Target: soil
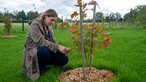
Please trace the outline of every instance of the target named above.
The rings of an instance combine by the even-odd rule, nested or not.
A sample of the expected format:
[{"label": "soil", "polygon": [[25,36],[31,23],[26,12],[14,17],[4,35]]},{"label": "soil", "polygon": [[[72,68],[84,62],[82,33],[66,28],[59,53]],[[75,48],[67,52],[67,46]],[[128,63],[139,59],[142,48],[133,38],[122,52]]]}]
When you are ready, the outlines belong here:
[{"label": "soil", "polygon": [[83,79],[83,73],[81,72],[83,72],[82,68],[78,68],[71,70],[69,70],[65,72],[61,73],[60,77],[59,75],[60,82],[110,82],[115,76],[114,72],[113,74],[112,71],[108,70],[100,70],[93,67],[92,67],[90,71],[86,75],[85,79]]}]

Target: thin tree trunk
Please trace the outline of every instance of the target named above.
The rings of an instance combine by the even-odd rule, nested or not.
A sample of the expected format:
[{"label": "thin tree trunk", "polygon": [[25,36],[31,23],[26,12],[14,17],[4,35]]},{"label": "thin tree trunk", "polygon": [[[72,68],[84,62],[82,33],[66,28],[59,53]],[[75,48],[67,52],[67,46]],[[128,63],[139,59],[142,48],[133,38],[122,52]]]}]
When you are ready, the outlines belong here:
[{"label": "thin tree trunk", "polygon": [[82,8],[82,2],[83,1],[79,2],[80,12],[80,32],[81,42],[82,56],[82,63],[83,75],[83,79],[85,79],[85,60],[84,47],[84,40],[82,39],[84,39],[82,25],[83,21]]},{"label": "thin tree trunk", "polygon": [[[89,70],[91,70],[92,64],[92,54],[93,42],[94,33],[94,29],[95,27],[92,28],[91,41],[90,54],[90,66]],[[93,19],[93,23],[95,24],[96,18],[96,13],[95,15],[96,11],[96,4],[94,4]]]}]

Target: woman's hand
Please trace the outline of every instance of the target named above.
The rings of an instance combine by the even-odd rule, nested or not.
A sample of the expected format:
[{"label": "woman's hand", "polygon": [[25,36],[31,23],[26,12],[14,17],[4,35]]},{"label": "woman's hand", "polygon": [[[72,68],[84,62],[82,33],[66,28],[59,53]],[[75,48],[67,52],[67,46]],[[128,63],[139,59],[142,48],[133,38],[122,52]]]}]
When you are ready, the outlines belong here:
[{"label": "woman's hand", "polygon": [[61,45],[59,45],[58,50],[63,53],[66,54],[72,50],[69,48],[67,48]]}]

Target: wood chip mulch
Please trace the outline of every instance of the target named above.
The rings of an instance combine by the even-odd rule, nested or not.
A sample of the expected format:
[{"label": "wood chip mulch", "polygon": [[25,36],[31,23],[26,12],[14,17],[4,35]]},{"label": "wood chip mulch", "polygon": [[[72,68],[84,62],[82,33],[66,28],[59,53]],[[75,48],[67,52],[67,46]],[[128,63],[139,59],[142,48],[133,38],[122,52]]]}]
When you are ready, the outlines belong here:
[{"label": "wood chip mulch", "polygon": [[92,67],[90,71],[86,75],[85,79],[83,79],[83,73],[81,72],[83,72],[82,68],[78,68],[71,70],[69,70],[65,72],[61,73],[60,77],[59,75],[60,82],[110,82],[115,76],[114,72],[113,74],[112,71],[108,70],[100,70],[93,67]]}]

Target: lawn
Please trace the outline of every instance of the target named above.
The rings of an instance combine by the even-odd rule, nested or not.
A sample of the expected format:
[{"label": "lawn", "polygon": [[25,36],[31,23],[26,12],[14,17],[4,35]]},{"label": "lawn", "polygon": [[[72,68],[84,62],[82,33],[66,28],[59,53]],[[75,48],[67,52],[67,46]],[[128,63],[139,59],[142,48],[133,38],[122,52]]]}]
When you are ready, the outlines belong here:
[{"label": "lawn", "polygon": [[[105,50],[105,53],[101,52],[102,51],[96,52],[94,53],[93,66],[99,69],[106,69],[111,70],[116,74],[116,78],[112,81],[115,82],[146,82],[146,77],[145,79],[146,71],[146,31],[142,31],[140,28],[139,30],[131,26],[123,29],[118,28],[118,29],[115,28],[111,30],[107,29],[106,28],[107,33],[108,31],[112,37],[112,42],[109,47]],[[23,74],[22,73],[22,67],[23,47],[24,43],[26,34],[27,33],[28,25],[25,25],[25,30],[23,33],[21,30],[21,25],[18,25],[20,26],[14,24],[13,27],[13,35],[17,36],[14,38],[3,38],[2,25],[0,25],[0,82],[33,82]],[[67,66],[61,68],[53,66],[48,66],[46,72],[35,82],[58,82],[58,75],[62,72],[71,69],[79,67],[83,66],[82,65],[81,55],[77,52],[79,51],[73,49],[73,52],[69,53],[68,55],[70,60]],[[59,43],[68,47],[72,46],[71,45],[71,41],[67,39],[70,34],[69,30],[61,31],[63,30],[55,29],[55,35],[58,42]]]}]

